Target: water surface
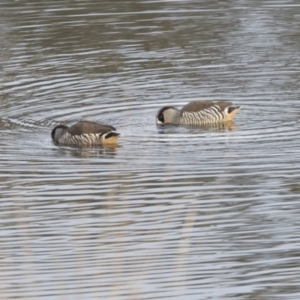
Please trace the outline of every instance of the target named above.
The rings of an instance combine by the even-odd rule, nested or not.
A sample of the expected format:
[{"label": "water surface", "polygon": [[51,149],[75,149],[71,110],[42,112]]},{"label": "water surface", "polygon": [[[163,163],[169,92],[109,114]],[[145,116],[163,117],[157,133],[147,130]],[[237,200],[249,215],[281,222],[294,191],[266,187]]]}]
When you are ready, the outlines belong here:
[{"label": "water surface", "polygon": [[[299,34],[300,6],[296,1],[198,1],[94,1],[20,1],[2,1],[0,13],[1,62],[0,95],[1,114],[0,123],[1,272],[0,279],[1,299],[282,299],[299,299],[300,196],[299,153],[300,38]],[[190,101],[200,99],[229,100],[243,107],[235,119],[235,126],[215,128],[155,127],[155,114],[160,107],[171,104],[180,107]],[[115,126],[121,134],[118,148],[77,149],[53,145],[50,137],[51,129],[59,123],[69,124],[82,119],[105,122]]]}]

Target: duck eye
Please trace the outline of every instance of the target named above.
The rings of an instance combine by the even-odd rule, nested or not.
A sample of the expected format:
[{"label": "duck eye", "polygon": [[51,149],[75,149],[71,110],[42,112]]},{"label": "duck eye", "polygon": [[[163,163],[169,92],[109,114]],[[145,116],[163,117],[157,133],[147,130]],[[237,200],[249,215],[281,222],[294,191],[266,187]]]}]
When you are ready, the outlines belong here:
[{"label": "duck eye", "polygon": [[159,113],[158,119],[159,121],[164,122],[164,117],[162,113],[160,115]]}]

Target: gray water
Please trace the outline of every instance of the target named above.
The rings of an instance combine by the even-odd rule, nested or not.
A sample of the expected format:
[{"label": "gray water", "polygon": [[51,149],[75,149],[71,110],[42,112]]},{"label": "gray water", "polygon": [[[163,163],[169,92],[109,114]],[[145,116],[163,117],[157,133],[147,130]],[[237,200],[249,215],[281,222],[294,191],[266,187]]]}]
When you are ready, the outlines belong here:
[{"label": "gray water", "polygon": [[[58,1],[7,1],[1,1],[0,18],[0,113],[0,299],[7,299],[293,299],[300,299],[300,169],[299,165],[300,115],[300,5],[298,1],[221,1],[201,0],[129,1],[64,0]],[[195,128],[175,127],[157,128],[154,115],[161,106],[172,105],[180,107],[190,101],[204,99],[229,100],[242,107],[232,127]],[[118,147],[110,148],[78,149],[53,145],[50,136],[52,128],[60,123],[69,124],[82,119],[103,122],[114,125],[121,134]]]}]

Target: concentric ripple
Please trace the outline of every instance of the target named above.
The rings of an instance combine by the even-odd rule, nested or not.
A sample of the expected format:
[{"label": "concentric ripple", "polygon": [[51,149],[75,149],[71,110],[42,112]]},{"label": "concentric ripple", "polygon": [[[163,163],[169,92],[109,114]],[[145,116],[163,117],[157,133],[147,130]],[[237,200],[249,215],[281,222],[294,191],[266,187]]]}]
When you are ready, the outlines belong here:
[{"label": "concentric ripple", "polygon": [[[299,5],[297,1],[182,1],[169,0],[163,1],[24,1],[2,1],[0,13],[1,64],[0,93],[0,181],[1,299],[249,299],[300,299],[299,228],[300,198],[299,151],[300,130],[299,119],[300,72]],[[158,109],[166,105],[181,107],[191,100],[227,100],[243,107],[230,126],[192,127],[156,127],[155,118]],[[121,134],[118,147],[108,148],[84,148],[58,147],[52,143],[50,135],[52,128],[59,124],[71,124],[82,119],[104,122],[115,126]]]}]

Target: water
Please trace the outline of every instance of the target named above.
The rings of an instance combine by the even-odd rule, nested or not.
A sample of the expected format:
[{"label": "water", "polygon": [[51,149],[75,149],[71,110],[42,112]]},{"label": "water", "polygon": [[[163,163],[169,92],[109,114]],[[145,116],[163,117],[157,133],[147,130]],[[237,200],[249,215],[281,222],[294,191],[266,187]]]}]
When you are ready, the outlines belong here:
[{"label": "water", "polygon": [[[1,60],[0,97],[1,112],[0,125],[0,196],[1,214],[0,281],[1,299],[300,299],[299,229],[300,225],[299,147],[300,41],[299,30],[300,6],[297,1],[184,1],[62,1],[2,1],[0,13]],[[243,107],[231,128],[205,128],[155,127],[155,114],[160,107],[171,104],[180,107],[190,101],[200,99],[225,99]],[[69,124],[81,119],[105,122],[115,126],[121,134],[117,148],[78,149],[54,146],[50,137],[51,128],[61,123]]]}]

